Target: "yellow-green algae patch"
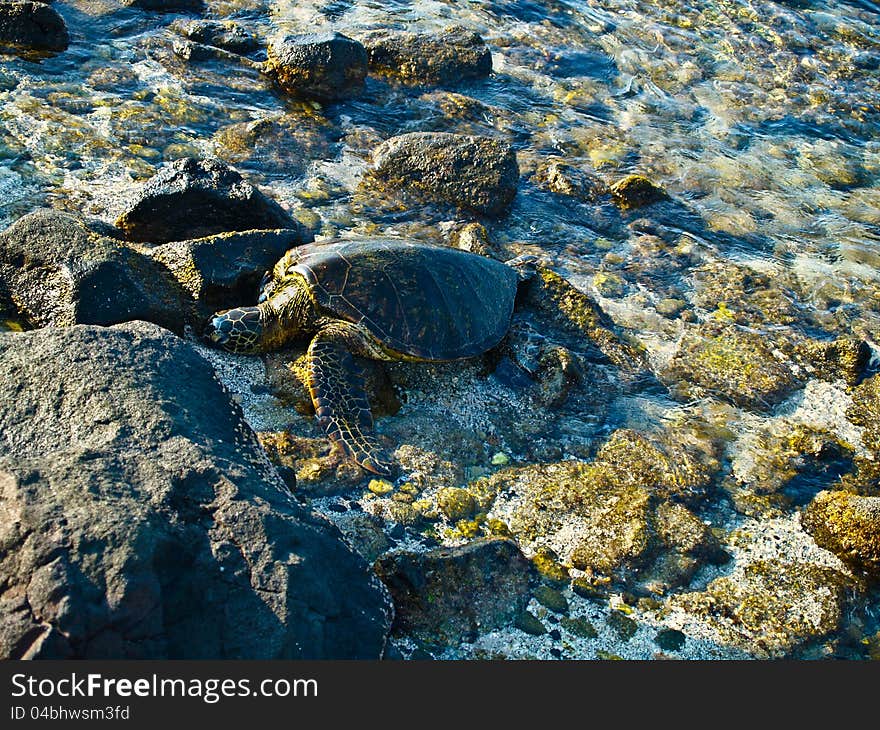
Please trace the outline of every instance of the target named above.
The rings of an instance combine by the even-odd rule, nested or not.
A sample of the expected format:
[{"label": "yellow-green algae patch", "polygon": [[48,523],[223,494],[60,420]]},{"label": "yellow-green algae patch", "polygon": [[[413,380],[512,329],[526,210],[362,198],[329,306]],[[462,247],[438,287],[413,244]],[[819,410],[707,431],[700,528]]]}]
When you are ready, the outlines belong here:
[{"label": "yellow-green algae patch", "polygon": [[880,497],[861,496],[841,491],[822,491],[815,497],[802,516],[802,525],[810,533],[818,545],[832,552],[853,569],[867,574],[873,579],[880,578]]},{"label": "yellow-green algae patch", "polygon": [[710,630],[720,643],[741,649],[759,658],[780,658],[827,636],[840,627],[847,595],[853,586],[852,580],[838,571],[813,564],[769,559],[752,562],[736,574],[715,579],[702,591],[674,596],[668,599],[664,611],[667,617],[675,616],[676,611],[683,611]]}]

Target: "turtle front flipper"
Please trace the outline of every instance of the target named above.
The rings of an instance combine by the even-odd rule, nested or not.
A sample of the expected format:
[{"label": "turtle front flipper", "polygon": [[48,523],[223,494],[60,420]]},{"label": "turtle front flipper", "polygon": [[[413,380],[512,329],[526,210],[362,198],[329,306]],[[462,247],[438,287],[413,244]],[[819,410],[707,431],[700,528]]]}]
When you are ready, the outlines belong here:
[{"label": "turtle front flipper", "polygon": [[365,469],[380,475],[391,476],[395,470],[393,461],[380,444],[373,430],[373,419],[365,389],[363,374],[357,366],[343,339],[331,332],[319,332],[311,342],[308,353],[309,390],[315,409],[318,422],[329,438],[341,448],[345,454]]}]

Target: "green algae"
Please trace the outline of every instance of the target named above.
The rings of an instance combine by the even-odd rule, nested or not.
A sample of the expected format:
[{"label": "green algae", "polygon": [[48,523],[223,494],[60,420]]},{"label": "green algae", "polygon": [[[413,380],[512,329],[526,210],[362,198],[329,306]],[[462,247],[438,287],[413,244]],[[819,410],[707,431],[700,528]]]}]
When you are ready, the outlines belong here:
[{"label": "green algae", "polygon": [[861,496],[848,493],[823,491],[816,496],[802,515],[802,525],[813,537],[818,545],[834,553],[853,569],[866,574],[873,580],[880,579],[880,497]]},{"label": "green algae", "polygon": [[759,334],[721,323],[706,323],[685,334],[665,376],[680,394],[686,397],[705,395],[719,396],[738,406],[758,410],[767,410],[801,384],[788,362],[779,359],[770,342]]},{"label": "green algae", "polygon": [[778,658],[786,656],[827,636],[840,627],[847,595],[853,582],[838,571],[808,563],[790,563],[775,559],[756,561],[745,566],[739,575],[716,578],[703,591],[675,596],[667,600],[667,608],[681,609],[708,625],[724,643],[761,658]]}]

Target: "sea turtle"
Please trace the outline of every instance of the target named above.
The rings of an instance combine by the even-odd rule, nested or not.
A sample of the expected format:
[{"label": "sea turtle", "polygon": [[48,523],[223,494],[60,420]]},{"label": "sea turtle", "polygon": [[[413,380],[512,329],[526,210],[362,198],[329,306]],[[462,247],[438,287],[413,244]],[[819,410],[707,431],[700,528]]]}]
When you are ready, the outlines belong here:
[{"label": "sea turtle", "polygon": [[529,278],[528,256],[505,263],[465,251],[388,238],[366,238],[317,243],[294,248],[287,252],[267,276],[257,305],[215,313],[206,325],[205,338],[235,353],[254,353],[274,349],[295,338],[311,337],[308,353],[308,386],[319,424],[333,442],[362,467],[374,473],[389,475],[394,464],[373,433],[373,420],[362,376],[351,355],[389,361],[446,361],[474,357],[498,345],[509,329],[519,280]]}]

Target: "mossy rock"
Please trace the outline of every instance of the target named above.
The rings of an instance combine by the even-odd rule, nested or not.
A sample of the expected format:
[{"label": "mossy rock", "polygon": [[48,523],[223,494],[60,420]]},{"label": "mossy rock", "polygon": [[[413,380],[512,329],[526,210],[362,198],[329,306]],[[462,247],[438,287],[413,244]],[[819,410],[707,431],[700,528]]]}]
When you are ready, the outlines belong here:
[{"label": "mossy rock", "polygon": [[543,585],[536,588],[534,592],[534,597],[541,605],[554,612],[560,614],[567,614],[569,609],[568,601],[561,592],[545,585]]},{"label": "mossy rock", "polygon": [[836,631],[841,623],[846,595],[853,583],[848,577],[832,569],[812,564],[771,559],[756,561],[747,565],[739,573],[714,579],[704,591],[675,596],[667,600],[667,608],[683,611],[715,631],[720,642],[740,649],[759,658],[782,658]]},{"label": "mossy rock", "polygon": [[876,456],[880,455],[880,420],[878,416],[880,412],[880,376],[874,375],[863,382],[852,390],[852,404],[847,410],[847,416],[852,423],[863,428],[862,437],[863,445]]},{"label": "mossy rock", "polygon": [[590,296],[575,287],[563,277],[551,269],[541,266],[537,266],[538,275],[529,287],[527,297],[528,303],[550,316],[564,328],[588,339],[617,367],[624,373],[633,376],[642,376],[652,371],[644,350],[624,339],[616,333],[613,322]]},{"label": "mossy rock", "polygon": [[839,491],[824,491],[817,494],[802,516],[802,525],[813,537],[817,544],[833,553],[852,568],[867,575],[874,580],[880,578],[880,497],[862,496]]},{"label": "mossy rock", "polygon": [[778,358],[773,343],[764,336],[729,325],[708,322],[685,334],[665,376],[683,397],[716,395],[740,407],[758,410],[767,410],[801,385],[788,360]]},{"label": "mossy rock", "polygon": [[473,496],[466,489],[450,487],[439,490],[437,494],[437,503],[438,507],[444,516],[450,521],[455,522],[465,519],[473,515],[476,509],[476,502]]},{"label": "mossy rock", "polygon": [[661,187],[644,176],[632,174],[623,178],[611,186],[610,190],[614,199],[621,207],[626,209],[643,207],[668,198],[668,194]]},{"label": "mossy rock", "polygon": [[475,540],[461,547],[436,549],[423,553],[402,552],[387,554],[375,562],[375,571],[391,592],[395,607],[395,628],[432,642],[472,640],[478,633],[509,625],[525,612],[535,577],[534,569],[511,540],[490,538]]}]

